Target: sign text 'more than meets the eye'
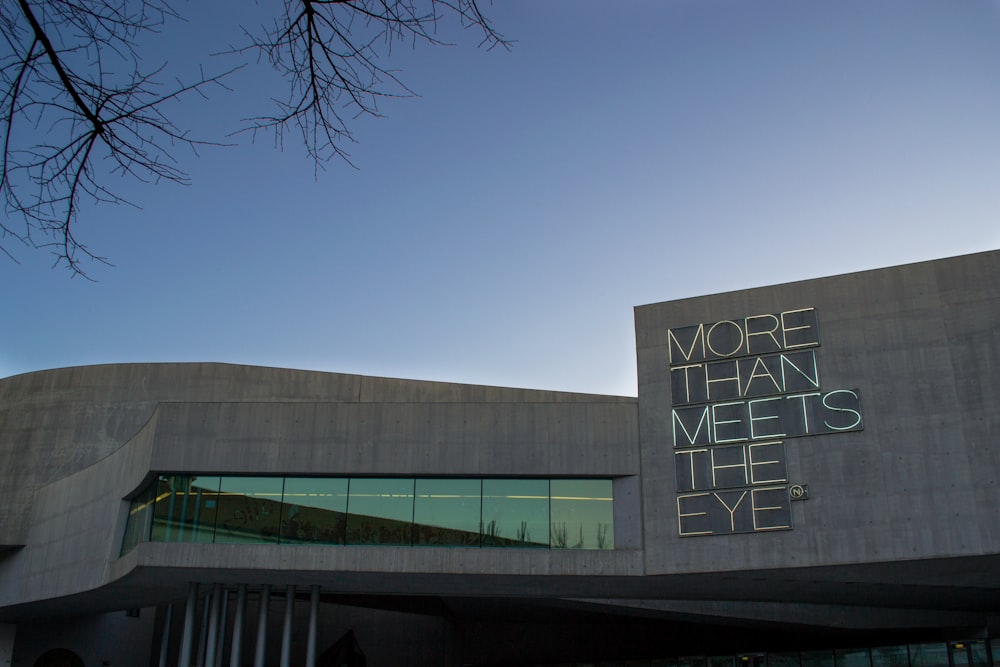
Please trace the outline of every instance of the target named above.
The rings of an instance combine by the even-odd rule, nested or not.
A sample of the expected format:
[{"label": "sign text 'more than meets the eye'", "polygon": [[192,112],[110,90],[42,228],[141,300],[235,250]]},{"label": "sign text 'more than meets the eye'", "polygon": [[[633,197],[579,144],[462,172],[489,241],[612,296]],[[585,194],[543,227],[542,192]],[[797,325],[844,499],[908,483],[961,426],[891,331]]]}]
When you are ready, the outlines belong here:
[{"label": "sign text 'more than meets the eye'", "polygon": [[770,531],[792,528],[784,447],[786,438],[861,430],[863,426],[858,389],[823,390],[818,369],[819,328],[815,308],[798,309],[669,329],[667,333],[672,400],[671,427],[676,461],[678,526],[680,536]]}]

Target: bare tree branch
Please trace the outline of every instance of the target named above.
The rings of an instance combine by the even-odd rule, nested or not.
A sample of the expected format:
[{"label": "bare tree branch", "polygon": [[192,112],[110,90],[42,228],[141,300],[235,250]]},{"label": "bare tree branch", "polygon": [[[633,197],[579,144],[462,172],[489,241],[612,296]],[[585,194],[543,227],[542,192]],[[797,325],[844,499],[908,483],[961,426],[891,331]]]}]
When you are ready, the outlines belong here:
[{"label": "bare tree branch", "polygon": [[[73,274],[87,277],[85,262],[108,262],[85,246],[76,233],[76,223],[83,204],[131,204],[107,184],[113,175],[149,184],[163,181],[186,184],[189,178],[174,156],[178,147],[193,149],[220,142],[196,139],[173,123],[167,109],[189,95],[222,85],[234,69],[165,84],[166,65],[147,70],[140,67],[139,42],[143,36],[159,30],[166,20],[179,18],[169,0],[0,0],[0,137],[0,198],[5,206],[0,222],[0,251],[14,260],[8,242],[52,251],[56,264],[68,267]],[[479,31],[483,48],[511,47],[478,8],[476,0],[285,0],[278,17],[268,27],[246,32],[246,43],[227,53],[249,55],[270,64],[287,83],[288,96],[275,102],[275,112],[249,118],[243,133],[273,132],[277,143],[282,146],[287,129],[295,130],[317,168],[334,157],[350,163],[345,147],[354,141],[349,122],[360,116],[380,117],[379,100],[414,95],[391,69],[382,64],[396,44],[443,44],[436,31],[445,19]]]},{"label": "bare tree branch", "polygon": [[[134,41],[142,33],[155,30],[167,16],[175,15],[170,7],[155,0],[136,2],[113,2],[101,0],[18,0],[3,3],[0,24],[7,49],[0,61],[3,154],[0,160],[0,193],[6,208],[0,226],[0,240],[15,239],[33,247],[51,249],[58,264],[65,264],[74,274],[86,276],[82,260],[104,261],[77,238],[74,225],[82,202],[129,203],[103,183],[114,172],[142,181],[187,182],[187,175],[178,167],[172,152],[179,144],[195,148],[203,143],[175,127],[162,107],[187,94],[221,82],[226,73],[202,77],[192,83],[171,85],[161,93],[156,78],[163,69],[141,72]],[[128,67],[129,75],[113,77],[107,73],[112,70]]]},{"label": "bare tree branch", "polygon": [[493,27],[480,10],[475,0],[286,0],[283,14],[271,25],[246,34],[249,42],[241,52],[255,52],[269,62],[288,83],[288,97],[275,101],[276,113],[250,118],[244,132],[273,131],[280,146],[288,129],[297,131],[310,156],[319,167],[335,156],[351,164],[345,145],[355,142],[348,123],[360,116],[380,117],[379,101],[386,98],[414,96],[413,92],[398,77],[398,73],[380,64],[397,43],[441,45],[445,43],[437,35],[437,25],[449,15],[464,27],[474,27],[482,33],[481,46],[510,48],[511,44]]}]

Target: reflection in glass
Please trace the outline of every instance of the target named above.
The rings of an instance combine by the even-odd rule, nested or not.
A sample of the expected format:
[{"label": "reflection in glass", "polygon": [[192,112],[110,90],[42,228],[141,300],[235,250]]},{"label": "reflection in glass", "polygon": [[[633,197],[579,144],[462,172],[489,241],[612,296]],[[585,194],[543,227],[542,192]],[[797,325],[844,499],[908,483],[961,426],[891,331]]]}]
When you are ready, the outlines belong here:
[{"label": "reflection in glass", "polygon": [[222,477],[216,513],[215,543],[260,543],[277,542],[278,538],[283,479],[279,477]]},{"label": "reflection in glass", "polygon": [[969,644],[969,653],[972,667],[986,667],[989,663],[985,641],[972,641],[967,643]]},{"label": "reflection in glass", "polygon": [[835,651],[836,667],[871,667],[870,658],[868,649],[839,649]]},{"label": "reflection in glass", "polygon": [[361,544],[569,548],[574,549],[614,549],[612,480],[563,479],[363,478],[161,475],[129,502],[129,512],[123,534],[122,554],[142,541],[185,542],[320,544]]},{"label": "reflection in glass", "polygon": [[348,480],[344,478],[287,478],[285,481],[281,525],[280,541],[284,543],[315,544],[345,544],[345,539],[348,490]]},{"label": "reflection in glass", "polygon": [[871,649],[871,657],[872,667],[909,667],[909,661],[907,648],[906,644],[896,646],[876,647]]},{"label": "reflection in glass", "polygon": [[149,539],[153,516],[153,504],[156,488],[154,484],[150,484],[131,501],[123,539],[121,555],[135,547],[138,543]]},{"label": "reflection in glass", "polygon": [[704,656],[680,656],[677,661],[678,667],[705,667],[705,660]]},{"label": "reflection in glass", "polygon": [[386,478],[350,479],[348,503],[347,544],[411,545],[414,479]]},{"label": "reflection in glass", "polygon": [[414,545],[454,546],[479,546],[480,541],[481,491],[482,484],[481,480],[456,479],[416,479],[414,513]]},{"label": "reflection in glass", "polygon": [[911,667],[949,667],[947,647],[945,643],[941,642],[934,643],[916,644],[909,645],[909,659]]},{"label": "reflection in glass", "polygon": [[156,496],[154,500],[154,518],[150,541],[171,541],[172,519],[176,502],[176,495],[174,491],[174,477],[161,475],[156,481]]},{"label": "reflection in glass", "polygon": [[613,531],[612,480],[592,480],[552,479],[550,484],[551,502],[551,547],[556,548],[587,549],[614,549]]},{"label": "reflection in glass", "polygon": [[521,547],[549,547],[549,479],[484,479],[483,484],[483,498],[482,509],[483,531],[482,546]]},{"label": "reflection in glass", "polygon": [[987,653],[985,641],[961,641],[949,643],[948,648],[951,659],[951,663],[953,667],[985,667],[988,663],[989,659]]},{"label": "reflection in glass", "polygon": [[776,652],[767,654],[767,661],[768,667],[800,667],[799,662],[799,654],[796,652]]},{"label": "reflection in glass", "polygon": [[834,657],[832,651],[828,650],[821,650],[819,651],[805,651],[800,653],[801,663],[801,667],[834,667]]},{"label": "reflection in glass", "polygon": [[212,476],[171,475],[173,476],[160,476],[154,510],[153,540],[171,542],[212,542],[214,537],[215,518],[220,477]]},{"label": "reflection in glass", "polygon": [[726,656],[709,656],[707,659],[707,667],[734,667],[735,656],[730,655]]},{"label": "reflection in glass", "polygon": [[189,530],[185,541],[194,542],[210,543],[214,541],[214,532],[216,520],[219,490],[221,478],[216,476],[192,476],[188,493],[189,497],[188,502],[184,503],[188,511],[186,520]]}]

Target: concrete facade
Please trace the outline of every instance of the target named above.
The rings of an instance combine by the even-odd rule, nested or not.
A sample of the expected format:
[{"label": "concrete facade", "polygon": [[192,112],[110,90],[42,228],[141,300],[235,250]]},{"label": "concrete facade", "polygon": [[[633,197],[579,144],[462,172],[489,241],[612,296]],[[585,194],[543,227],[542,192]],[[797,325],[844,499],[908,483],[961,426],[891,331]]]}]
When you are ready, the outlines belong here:
[{"label": "concrete facade", "polygon": [[[249,590],[246,619],[261,611],[264,585],[276,593],[266,611],[266,664],[278,664],[286,602],[294,661],[305,661],[306,627],[315,620],[320,650],[352,629],[370,664],[561,664],[716,653],[759,652],[973,637],[985,640],[1000,609],[1000,388],[1000,251],[637,307],[638,398],[474,386],[218,364],[130,364],[49,370],[0,380],[0,648],[25,667],[53,648],[70,648],[87,664],[159,664],[161,645],[168,665],[179,664],[187,596],[197,583],[198,632],[212,615],[205,593],[220,585],[231,607],[241,585]],[[159,474],[598,478],[614,480],[614,550],[166,543],[147,541],[120,555],[130,499]],[[228,638],[236,631],[231,609],[216,634]],[[319,590],[320,612],[310,617],[310,590]]]}]

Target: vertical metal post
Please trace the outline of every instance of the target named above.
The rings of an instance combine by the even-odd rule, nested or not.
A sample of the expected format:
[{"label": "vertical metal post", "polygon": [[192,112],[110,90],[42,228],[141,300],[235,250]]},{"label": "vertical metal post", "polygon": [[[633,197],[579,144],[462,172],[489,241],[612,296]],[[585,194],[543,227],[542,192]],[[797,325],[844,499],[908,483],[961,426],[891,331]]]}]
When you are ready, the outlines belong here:
[{"label": "vertical metal post", "polygon": [[315,667],[318,614],[320,598],[320,586],[312,584],[310,592],[310,607],[308,627],[307,644],[306,663],[305,667]]},{"label": "vertical metal post", "polygon": [[240,584],[237,589],[236,608],[234,616],[234,625],[230,653],[230,667],[240,667],[243,639],[244,618],[246,609],[247,584]]},{"label": "vertical metal post", "polygon": [[254,667],[264,667],[265,663],[266,640],[270,586],[265,583],[261,589],[261,593],[258,612],[258,625],[255,648]]},{"label": "vertical metal post", "polygon": [[158,663],[158,667],[167,667],[167,662],[173,607],[173,603],[169,603],[166,608],[165,616],[163,624],[161,640]]},{"label": "vertical metal post", "polygon": [[199,542],[204,541],[199,534],[201,529],[200,518],[201,509],[203,504],[202,501],[203,490],[199,487],[195,495],[195,504],[193,517],[190,529],[191,537],[189,541],[194,542]]},{"label": "vertical metal post", "polygon": [[293,610],[295,595],[295,585],[288,585],[286,588],[286,604],[285,608],[281,650],[280,663],[280,667],[290,667],[291,637],[293,614]]},{"label": "vertical metal post", "polygon": [[189,591],[185,606],[185,612],[180,653],[178,661],[178,667],[190,667],[191,663],[192,642],[195,611],[195,607],[197,603],[197,595],[198,587],[197,583],[192,582],[189,586]]},{"label": "vertical metal post", "polygon": [[215,667],[222,667],[223,654],[225,646],[225,635],[227,623],[228,605],[229,596],[228,591],[224,590],[221,593],[221,601],[219,619],[219,629],[215,655],[213,663]]},{"label": "vertical metal post", "polygon": [[207,628],[210,614],[211,592],[205,596],[204,608],[197,649],[196,661],[197,667],[205,667],[205,652],[207,637]]},{"label": "vertical metal post", "polygon": [[[177,522],[177,537],[175,541],[180,542],[185,542],[184,536],[185,522],[187,515],[188,496],[190,495],[191,487],[190,477],[185,476],[183,477],[185,486],[184,493],[181,504],[181,510],[179,518]],[[193,538],[188,541],[195,541]],[[171,505],[171,509],[173,509],[173,505]]]},{"label": "vertical metal post", "polygon": [[171,527],[174,520],[174,513],[176,494],[176,489],[174,486],[174,477],[170,477],[170,481],[168,487],[170,492],[167,513],[167,519],[165,523],[164,537],[162,541],[167,542],[171,542]]},{"label": "vertical metal post", "polygon": [[204,661],[205,667],[215,667],[216,648],[218,640],[219,628],[219,619],[221,608],[221,601],[223,588],[221,583],[216,583],[213,587],[211,595],[211,602],[208,615],[207,634]]}]

